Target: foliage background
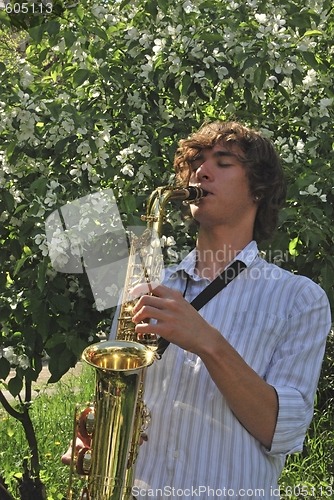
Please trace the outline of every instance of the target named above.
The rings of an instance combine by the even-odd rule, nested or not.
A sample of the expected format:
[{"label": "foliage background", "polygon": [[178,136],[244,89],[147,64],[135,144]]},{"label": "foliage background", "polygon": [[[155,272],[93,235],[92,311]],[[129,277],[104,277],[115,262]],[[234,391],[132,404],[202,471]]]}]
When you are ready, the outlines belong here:
[{"label": "foliage background", "polygon": [[[109,2],[86,0],[66,4],[55,0],[52,13],[37,15],[0,12],[1,32],[0,59],[0,320],[1,326],[0,379],[5,380],[11,372],[8,388],[14,396],[38,377],[44,355],[48,355],[51,381],[56,381],[73,366],[86,345],[95,340],[99,331],[108,329],[110,310],[97,313],[86,276],[57,273],[50,265],[44,227],[46,217],[57,208],[84,195],[109,187],[115,192],[125,225],[139,225],[146,198],[155,187],[173,182],[172,162],[177,142],[206,119],[237,119],[260,130],[274,141],[283,159],[289,186],[287,204],[282,213],[280,228],[274,240],[263,246],[269,259],[293,271],[309,276],[325,289],[333,306],[334,302],[333,211],[333,9],[330,0],[261,1],[189,0],[116,0]],[[171,260],[184,248],[191,246],[188,224],[176,210],[169,210],[166,234],[176,236],[165,240]],[[63,238],[54,249],[62,259],[70,242]]]}]

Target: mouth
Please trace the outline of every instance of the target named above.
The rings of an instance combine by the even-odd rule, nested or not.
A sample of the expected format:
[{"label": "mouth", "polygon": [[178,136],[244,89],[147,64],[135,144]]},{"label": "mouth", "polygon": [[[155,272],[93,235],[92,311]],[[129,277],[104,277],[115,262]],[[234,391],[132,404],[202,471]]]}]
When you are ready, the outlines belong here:
[{"label": "mouth", "polygon": [[192,201],[187,202],[187,200],[182,203],[187,204],[198,206],[203,200],[206,197],[213,194],[205,189],[199,184],[193,184],[189,186],[193,186],[195,187],[201,191],[201,194],[199,198],[191,200]]},{"label": "mouth", "polygon": [[205,197],[210,194],[210,195],[214,193],[212,193],[210,192],[204,188],[204,187],[199,184],[195,184],[194,186],[202,190],[203,194],[203,197]]},{"label": "mouth", "polygon": [[208,191],[203,188],[202,187],[203,193],[203,197],[207,197],[208,196],[213,195],[213,193]]},{"label": "mouth", "polygon": [[191,205],[192,204],[196,206],[200,205],[203,200],[209,196],[213,195],[212,194],[211,192],[207,191],[202,188],[203,192],[203,196],[200,199],[192,201]]}]

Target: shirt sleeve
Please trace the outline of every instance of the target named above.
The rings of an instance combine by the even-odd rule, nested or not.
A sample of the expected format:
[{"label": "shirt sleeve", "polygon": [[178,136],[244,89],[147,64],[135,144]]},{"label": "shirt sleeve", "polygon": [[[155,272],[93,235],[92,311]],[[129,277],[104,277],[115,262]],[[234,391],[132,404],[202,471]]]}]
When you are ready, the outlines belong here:
[{"label": "shirt sleeve", "polygon": [[326,339],[331,327],[331,320],[329,303],[326,295],[318,285],[309,281],[296,295],[295,312],[287,319],[284,335],[276,349],[270,364],[265,380],[275,388],[278,398],[278,417],[271,447],[267,453],[270,455],[291,453],[301,451],[307,430],[313,415],[314,400],[325,350]]}]

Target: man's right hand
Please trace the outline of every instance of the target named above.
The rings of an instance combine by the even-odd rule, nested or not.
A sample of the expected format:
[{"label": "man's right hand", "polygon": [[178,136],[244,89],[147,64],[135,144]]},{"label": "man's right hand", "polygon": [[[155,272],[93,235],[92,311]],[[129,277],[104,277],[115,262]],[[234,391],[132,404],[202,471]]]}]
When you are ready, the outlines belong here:
[{"label": "man's right hand", "polygon": [[[70,443],[70,445],[66,452],[62,455],[61,459],[62,463],[66,465],[70,465],[71,464],[72,452],[72,443]],[[84,441],[81,437],[77,437],[76,439],[75,446],[75,457],[79,453],[82,448],[89,446],[89,444],[84,442]]]}]

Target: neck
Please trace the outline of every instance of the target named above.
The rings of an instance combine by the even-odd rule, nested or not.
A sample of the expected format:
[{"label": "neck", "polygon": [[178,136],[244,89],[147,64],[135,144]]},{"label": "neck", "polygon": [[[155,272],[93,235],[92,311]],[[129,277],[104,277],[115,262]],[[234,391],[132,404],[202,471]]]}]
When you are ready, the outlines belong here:
[{"label": "neck", "polygon": [[252,239],[252,233],[241,232],[237,234],[235,231],[232,232],[219,230],[220,231],[214,231],[211,227],[210,231],[200,228],[198,235],[196,246],[197,254],[196,270],[199,276],[212,280],[222,271]]}]

